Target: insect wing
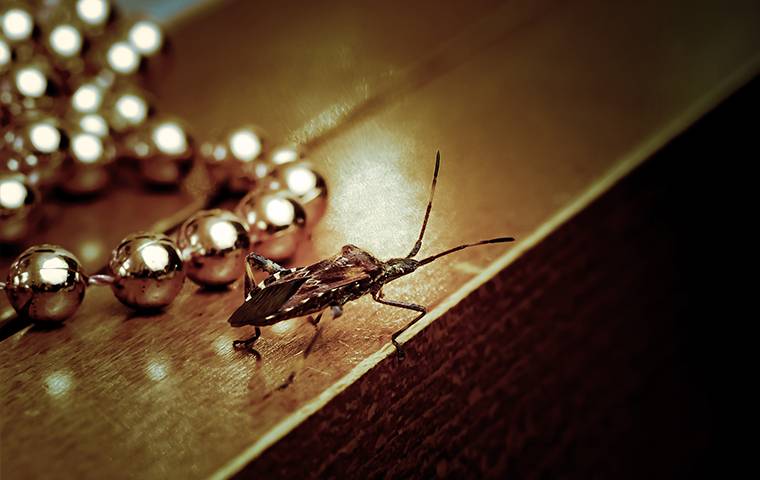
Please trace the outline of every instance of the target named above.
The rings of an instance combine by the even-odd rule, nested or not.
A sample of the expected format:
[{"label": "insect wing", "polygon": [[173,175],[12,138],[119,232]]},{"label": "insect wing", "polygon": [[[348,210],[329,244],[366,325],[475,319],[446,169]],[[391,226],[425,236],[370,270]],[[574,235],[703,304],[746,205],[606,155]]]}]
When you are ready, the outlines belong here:
[{"label": "insect wing", "polygon": [[324,269],[310,276],[300,289],[284,303],[283,308],[296,307],[305,301],[312,298],[319,298],[344,286],[359,282],[364,282],[370,278],[370,274],[364,269],[360,267],[353,266],[345,268]]},{"label": "insect wing", "polygon": [[250,298],[241,305],[232,315],[228,321],[232,326],[241,326],[251,324],[260,319],[277,312],[290,298],[294,296],[301,286],[306,282],[308,278],[292,278],[292,279],[280,281],[264,288],[253,292]]}]

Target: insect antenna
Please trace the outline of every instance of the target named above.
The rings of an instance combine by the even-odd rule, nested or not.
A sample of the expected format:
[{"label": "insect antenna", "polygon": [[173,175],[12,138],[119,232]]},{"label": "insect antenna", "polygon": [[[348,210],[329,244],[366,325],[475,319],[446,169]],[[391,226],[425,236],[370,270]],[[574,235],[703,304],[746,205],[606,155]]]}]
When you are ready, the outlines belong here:
[{"label": "insect antenna", "polygon": [[431,256],[419,261],[419,266],[427,264],[441,257],[470,247],[487,244],[512,242],[515,239],[511,237],[500,237],[498,238],[484,240],[474,243],[461,245],[444,251],[435,255]]},{"label": "insect antenna", "polygon": [[418,238],[410,253],[405,258],[413,258],[419,251],[422,245],[422,240],[425,232],[432,206],[432,203],[435,191],[440,164],[440,151],[438,151],[436,155],[436,160],[430,195],[425,214],[421,230]]}]

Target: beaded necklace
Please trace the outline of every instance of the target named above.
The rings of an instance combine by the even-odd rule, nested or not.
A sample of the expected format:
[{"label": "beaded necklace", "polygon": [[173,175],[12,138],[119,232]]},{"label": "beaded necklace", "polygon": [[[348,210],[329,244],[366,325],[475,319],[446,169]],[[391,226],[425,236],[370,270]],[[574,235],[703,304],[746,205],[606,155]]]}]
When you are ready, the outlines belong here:
[{"label": "beaded necklace", "polygon": [[220,138],[197,144],[182,120],[156,111],[142,83],[146,62],[160,61],[167,44],[160,26],[150,20],[123,18],[108,0],[80,0],[68,2],[48,2],[33,9],[30,2],[11,2],[0,9],[0,212],[0,244],[20,244],[40,223],[42,198],[57,189],[72,195],[92,195],[107,192],[116,161],[131,162],[147,185],[178,186],[192,168],[203,168],[218,188],[244,196],[233,211],[217,209],[199,211],[186,220],[173,237],[157,232],[139,232],[126,236],[113,251],[108,265],[102,273],[87,275],[78,259],[61,246],[47,244],[28,247],[12,263],[5,282],[0,283],[16,313],[36,323],[61,323],[77,311],[89,286],[109,285],[117,299],[133,309],[152,310],[167,307],[179,293],[186,277],[205,288],[223,287],[237,281],[245,270],[244,257],[252,250],[277,261],[292,257],[310,227],[322,216],[326,205],[327,191],[325,179],[311,167],[299,145],[269,146],[260,128],[248,125],[231,130]]}]

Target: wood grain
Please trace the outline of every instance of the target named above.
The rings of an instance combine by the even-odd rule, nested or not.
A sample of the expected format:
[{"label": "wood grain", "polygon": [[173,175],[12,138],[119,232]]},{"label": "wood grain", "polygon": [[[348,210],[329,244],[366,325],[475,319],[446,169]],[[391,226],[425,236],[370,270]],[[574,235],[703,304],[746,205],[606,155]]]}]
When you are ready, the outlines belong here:
[{"label": "wood grain", "polygon": [[[418,2],[411,12],[405,2],[387,2],[368,9],[347,1],[286,3],[240,2],[218,4],[198,18],[188,17],[174,27],[174,59],[154,85],[163,107],[187,117],[199,136],[252,120],[267,127],[275,139],[299,139],[314,145],[312,158],[330,179],[330,209],[295,262],[302,263],[333,253],[344,243],[357,243],[383,258],[405,253],[418,230],[435,150],[441,149],[444,163],[424,254],[464,241],[505,234],[534,242],[515,245],[518,253],[539,242],[561,222],[546,223],[570,207],[580,208],[602,191],[593,186],[623,164],[633,166],[757,72],[760,12],[755,2],[673,1],[622,5],[605,2]],[[261,362],[231,350],[231,340],[247,333],[230,329],[225,320],[241,301],[241,284],[225,292],[203,292],[188,283],[174,304],[160,316],[135,316],[115,301],[106,289],[91,290],[78,314],[56,331],[25,330],[0,343],[2,418],[0,466],[3,478],[41,477],[52,472],[61,477],[155,478],[229,476],[313,413],[333,405],[327,402],[390,353],[389,337],[408,317],[364,299],[347,307],[344,317],[326,322],[323,337],[291,389],[271,394],[295,367],[311,332],[294,321],[263,333]],[[462,287],[504,255],[505,248],[482,248],[429,267],[389,287],[386,296],[449,309],[463,294]]]},{"label": "wood grain", "polygon": [[[741,95],[661,152],[447,312],[413,339],[409,360],[399,364],[392,356],[379,364],[240,472],[238,478],[688,478],[724,471],[713,449],[717,440],[710,421],[716,407],[709,399],[714,379],[699,367],[715,362],[701,351],[710,344],[711,318],[698,318],[694,312],[713,304],[699,299],[701,292],[713,290],[698,279],[718,270],[701,265],[702,249],[682,243],[700,234],[701,209],[716,203],[716,199],[697,199],[701,184],[728,177],[741,156],[733,153],[758,151],[750,128],[741,120],[758,106],[760,82],[754,81],[753,93]],[[728,153],[729,163],[715,168],[713,153]],[[679,182],[687,169],[693,183]]]}]

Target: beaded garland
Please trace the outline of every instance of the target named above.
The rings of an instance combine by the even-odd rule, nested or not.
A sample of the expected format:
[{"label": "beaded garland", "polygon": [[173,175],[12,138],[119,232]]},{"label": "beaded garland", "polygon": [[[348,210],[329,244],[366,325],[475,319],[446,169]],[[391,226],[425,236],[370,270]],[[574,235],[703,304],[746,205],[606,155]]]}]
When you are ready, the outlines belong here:
[{"label": "beaded garland", "polygon": [[60,0],[42,2],[10,1],[0,6],[0,244],[20,243],[40,224],[42,198],[57,188],[70,195],[93,195],[107,190],[116,160],[134,162],[142,179],[149,184],[178,185],[191,168],[204,168],[217,186],[244,195],[233,212],[219,209],[201,211],[188,218],[176,232],[176,239],[158,232],[140,232],[127,236],[113,251],[106,273],[87,276],[75,256],[59,245],[30,246],[11,264],[6,281],[0,283],[17,314],[36,322],[61,322],[75,314],[89,286],[108,285],[121,303],[136,309],[160,309],[170,304],[182,288],[186,276],[203,287],[227,286],[243,276],[245,255],[252,250],[275,260],[291,258],[308,228],[324,214],[328,192],[324,178],[306,161],[304,152],[298,145],[268,146],[260,129],[252,125],[232,129],[222,137],[197,144],[180,118],[157,112],[142,85],[144,65],[162,55],[166,48],[164,33],[154,21],[122,17],[108,0]]}]

